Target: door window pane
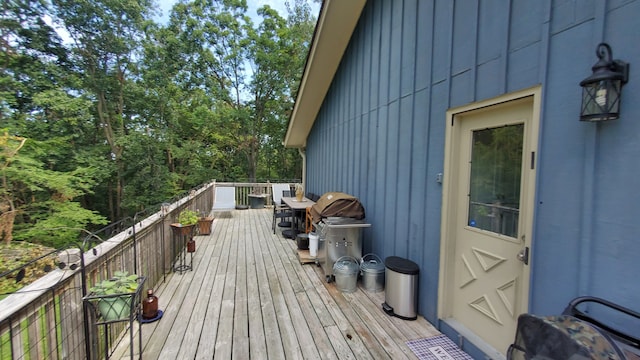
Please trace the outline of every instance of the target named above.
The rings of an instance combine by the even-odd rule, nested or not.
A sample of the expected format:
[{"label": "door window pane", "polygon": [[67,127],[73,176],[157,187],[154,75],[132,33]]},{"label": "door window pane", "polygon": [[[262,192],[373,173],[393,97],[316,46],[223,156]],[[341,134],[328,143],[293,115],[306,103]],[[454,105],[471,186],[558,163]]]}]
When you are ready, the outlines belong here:
[{"label": "door window pane", "polygon": [[524,124],[519,124],[473,131],[472,140],[468,225],[474,227],[512,237],[517,237],[520,200],[520,189]]}]

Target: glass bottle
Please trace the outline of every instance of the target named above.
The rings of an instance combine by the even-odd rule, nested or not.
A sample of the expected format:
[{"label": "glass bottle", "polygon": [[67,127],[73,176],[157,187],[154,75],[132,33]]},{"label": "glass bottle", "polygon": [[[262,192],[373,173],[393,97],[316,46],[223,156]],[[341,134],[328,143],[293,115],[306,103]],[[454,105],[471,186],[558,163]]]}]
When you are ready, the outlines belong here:
[{"label": "glass bottle", "polygon": [[153,289],[147,289],[147,297],[143,301],[143,310],[142,317],[145,319],[152,319],[156,317],[158,312],[158,297],[154,296]]},{"label": "glass bottle", "polygon": [[195,252],[195,250],[196,244],[194,239],[193,238],[189,238],[191,239],[187,242],[187,252],[191,253]]}]

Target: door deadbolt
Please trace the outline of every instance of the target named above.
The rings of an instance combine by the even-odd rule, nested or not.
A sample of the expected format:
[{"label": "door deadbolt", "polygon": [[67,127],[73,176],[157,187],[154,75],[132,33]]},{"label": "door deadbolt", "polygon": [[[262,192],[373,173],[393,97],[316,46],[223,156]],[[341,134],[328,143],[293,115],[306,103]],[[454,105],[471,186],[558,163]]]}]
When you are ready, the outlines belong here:
[{"label": "door deadbolt", "polygon": [[518,252],[517,256],[516,256],[518,260],[522,262],[526,265],[528,265],[529,261],[529,249],[530,248],[526,247],[519,252]]}]

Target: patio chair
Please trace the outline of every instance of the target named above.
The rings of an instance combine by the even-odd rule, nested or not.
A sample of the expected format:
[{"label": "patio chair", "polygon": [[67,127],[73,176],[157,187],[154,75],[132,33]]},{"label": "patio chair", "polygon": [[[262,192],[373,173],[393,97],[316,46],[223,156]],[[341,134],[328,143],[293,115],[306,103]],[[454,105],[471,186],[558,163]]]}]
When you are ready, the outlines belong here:
[{"label": "patio chair", "polygon": [[305,231],[307,234],[314,230],[313,218],[311,214],[311,207],[307,207],[305,213]]},{"label": "patio chair", "polygon": [[272,184],[273,208],[273,213],[272,230],[275,235],[276,223],[277,219],[280,219],[281,221],[278,225],[284,227],[290,227],[292,222],[286,222],[282,221],[284,219],[289,218],[293,215],[291,209],[282,202],[282,196],[290,196],[290,188],[288,184]]},{"label": "patio chair", "polygon": [[235,197],[235,187],[216,187],[215,190],[214,204],[212,208],[213,211],[229,211],[235,209],[236,204]]}]

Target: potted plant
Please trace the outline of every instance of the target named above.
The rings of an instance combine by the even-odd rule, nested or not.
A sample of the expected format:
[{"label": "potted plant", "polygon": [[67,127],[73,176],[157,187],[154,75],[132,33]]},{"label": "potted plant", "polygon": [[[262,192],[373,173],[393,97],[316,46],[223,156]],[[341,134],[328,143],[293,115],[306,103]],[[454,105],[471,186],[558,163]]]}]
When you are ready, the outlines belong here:
[{"label": "potted plant", "polygon": [[212,222],[214,219],[214,217],[206,214],[203,212],[199,214],[198,220],[199,234],[202,235],[209,235],[211,232]]},{"label": "potted plant", "polygon": [[132,300],[139,285],[139,276],[135,274],[129,274],[125,271],[116,271],[112,278],[104,280],[98,283],[90,289],[90,294],[88,298],[97,302],[97,306],[100,313],[105,321],[110,321],[128,318],[130,314],[130,310],[132,305]]},{"label": "potted plant", "polygon": [[180,212],[178,219],[178,222],[183,226],[195,225],[197,223],[198,219],[198,212],[187,209],[185,209]]},{"label": "potted plant", "polygon": [[175,231],[183,235],[191,234],[194,227],[198,222],[198,213],[195,211],[187,209],[183,209],[180,213],[178,217],[178,223],[171,224]]}]

